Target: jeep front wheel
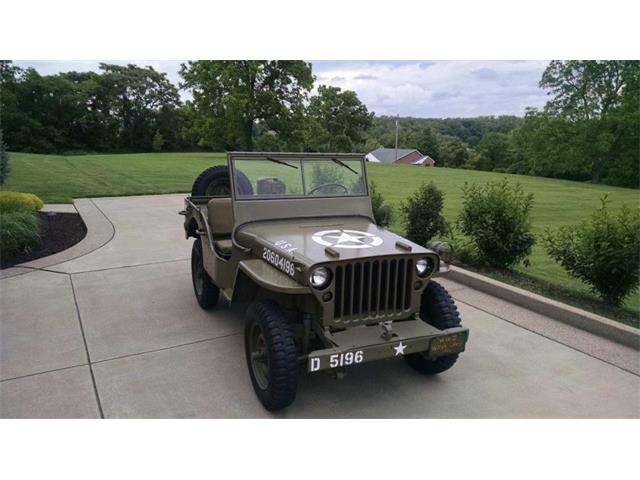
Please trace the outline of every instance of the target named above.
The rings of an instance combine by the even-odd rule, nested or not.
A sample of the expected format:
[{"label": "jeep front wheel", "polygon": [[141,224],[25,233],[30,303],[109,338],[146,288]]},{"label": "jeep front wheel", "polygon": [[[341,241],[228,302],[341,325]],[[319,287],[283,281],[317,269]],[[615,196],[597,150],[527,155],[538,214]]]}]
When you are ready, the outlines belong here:
[{"label": "jeep front wheel", "polygon": [[271,412],[287,407],[294,401],[296,393],[298,380],[298,361],[294,335],[287,320],[278,304],[270,300],[265,300],[252,303],[249,307],[247,313],[248,319],[245,330],[245,346],[246,358],[252,383],[257,396],[264,407]]},{"label": "jeep front wheel", "polygon": [[[420,316],[422,320],[440,330],[457,327],[461,326],[461,319],[457,307],[445,288],[432,280],[425,289],[422,295],[421,301]],[[453,366],[458,358],[458,354],[447,355],[433,359],[428,356],[428,352],[419,352],[412,354],[406,355],[405,358],[408,364],[420,373],[432,375],[441,373],[447,370]]]},{"label": "jeep front wheel", "polygon": [[191,257],[191,265],[192,281],[196,298],[201,308],[208,310],[214,307],[217,303],[219,295],[219,288],[214,284],[209,275],[204,268],[202,246],[202,242],[201,238],[197,238],[193,243]]}]

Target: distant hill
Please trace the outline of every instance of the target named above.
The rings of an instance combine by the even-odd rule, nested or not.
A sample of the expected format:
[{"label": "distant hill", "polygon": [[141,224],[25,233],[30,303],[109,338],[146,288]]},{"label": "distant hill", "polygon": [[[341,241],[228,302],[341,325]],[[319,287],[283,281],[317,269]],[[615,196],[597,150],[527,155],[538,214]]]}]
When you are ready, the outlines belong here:
[{"label": "distant hill", "polygon": [[[457,137],[471,147],[475,148],[486,133],[492,132],[503,133],[509,133],[523,121],[522,117],[510,116],[483,116],[471,118],[447,118],[443,119],[431,118],[399,117],[399,143],[401,148],[415,148],[415,145],[403,144],[407,142],[411,142],[416,132],[426,127],[430,127],[435,134]],[[382,145],[389,147],[393,146],[395,142],[395,117],[385,116],[375,116],[373,126],[367,133],[367,138],[376,140]]]}]

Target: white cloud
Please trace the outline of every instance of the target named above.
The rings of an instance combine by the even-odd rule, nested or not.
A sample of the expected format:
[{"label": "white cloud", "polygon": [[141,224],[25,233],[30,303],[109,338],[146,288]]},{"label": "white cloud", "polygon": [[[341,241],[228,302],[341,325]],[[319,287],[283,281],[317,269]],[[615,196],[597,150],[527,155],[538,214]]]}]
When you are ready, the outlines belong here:
[{"label": "white cloud", "polygon": [[453,61],[417,62],[314,62],[318,85],[325,83],[346,89],[354,90],[369,109],[380,115],[392,115],[424,117],[465,117],[483,115],[523,115],[527,106],[540,107],[547,101],[546,93],[537,86],[547,62],[543,61],[510,62],[506,61]]}]

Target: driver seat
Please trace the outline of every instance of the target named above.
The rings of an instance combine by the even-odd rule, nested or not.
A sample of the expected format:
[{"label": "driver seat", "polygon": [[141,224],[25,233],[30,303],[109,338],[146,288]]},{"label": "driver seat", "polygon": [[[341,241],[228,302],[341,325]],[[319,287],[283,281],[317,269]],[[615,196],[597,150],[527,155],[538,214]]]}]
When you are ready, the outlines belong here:
[{"label": "driver seat", "polygon": [[233,245],[231,238],[234,223],[231,198],[229,197],[223,197],[221,198],[214,198],[209,201],[207,205],[207,219],[211,232],[213,245],[217,253],[221,256],[227,259],[232,255]]}]

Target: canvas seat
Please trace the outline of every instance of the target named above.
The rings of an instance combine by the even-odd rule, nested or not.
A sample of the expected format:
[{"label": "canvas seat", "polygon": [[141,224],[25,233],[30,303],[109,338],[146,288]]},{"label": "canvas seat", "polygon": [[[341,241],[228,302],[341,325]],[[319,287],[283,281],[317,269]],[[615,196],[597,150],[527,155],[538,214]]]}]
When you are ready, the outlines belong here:
[{"label": "canvas seat", "polygon": [[231,238],[231,234],[234,222],[233,217],[232,205],[230,197],[214,198],[210,200],[207,205],[207,219],[211,230],[212,240],[215,249],[221,256],[228,257],[232,254],[233,244]]}]

